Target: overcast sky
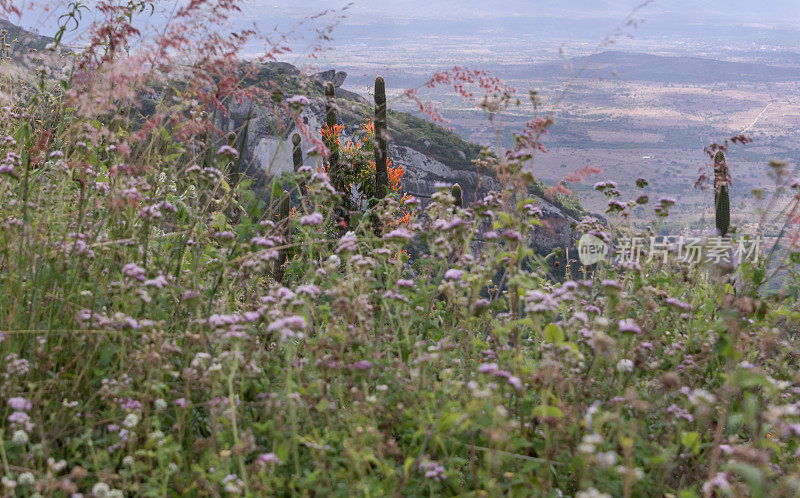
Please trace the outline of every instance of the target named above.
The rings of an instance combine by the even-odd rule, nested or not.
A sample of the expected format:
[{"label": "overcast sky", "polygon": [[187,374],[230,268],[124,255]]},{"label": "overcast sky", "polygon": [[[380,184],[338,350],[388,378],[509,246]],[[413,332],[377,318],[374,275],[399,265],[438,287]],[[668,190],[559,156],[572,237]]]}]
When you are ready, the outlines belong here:
[{"label": "overcast sky", "polygon": [[[356,43],[363,44],[402,43],[406,38],[426,35],[459,36],[481,34],[494,40],[530,36],[548,39],[560,37],[577,41],[598,41],[642,4],[641,0],[352,0],[242,0],[242,13],[234,21],[240,26],[255,23],[260,29],[268,31],[277,26],[279,30],[286,30],[298,21],[327,9],[338,10],[347,7],[338,27],[333,34],[332,48]],[[800,47],[800,0],[652,0],[635,12],[635,19],[645,21],[635,31],[635,37],[642,40],[674,37],[700,42],[724,39],[747,43]],[[41,34],[53,34],[57,17],[47,9],[64,12],[70,0],[24,0],[24,4],[37,6],[25,14],[21,24],[26,27],[40,26]],[[161,12],[170,11],[179,0],[160,0]],[[158,14],[148,22],[156,24],[164,19],[164,14]]]}]

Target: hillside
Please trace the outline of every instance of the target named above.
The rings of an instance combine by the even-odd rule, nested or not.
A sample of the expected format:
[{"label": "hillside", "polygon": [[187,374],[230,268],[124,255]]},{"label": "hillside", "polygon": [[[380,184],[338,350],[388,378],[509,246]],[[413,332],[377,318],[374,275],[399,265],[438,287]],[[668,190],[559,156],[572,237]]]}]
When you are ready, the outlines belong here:
[{"label": "hillside", "polygon": [[[465,202],[471,203],[500,186],[489,172],[477,170],[472,161],[480,156],[481,147],[440,126],[410,114],[389,109],[388,115],[389,157],[395,164],[404,166],[406,173],[403,179],[403,189],[426,203],[440,183],[450,184],[459,183],[463,188]],[[312,75],[305,75],[292,65],[284,63],[270,63],[262,66],[254,78],[278,82],[279,86],[297,95],[308,96],[310,103],[301,113],[302,119],[316,132],[321,129],[325,114],[323,84],[330,80],[337,84],[337,100],[338,116],[346,135],[352,133],[367,119],[372,117],[373,111],[368,100],[359,95],[339,88],[348,76],[344,73],[330,70]],[[291,154],[292,146],[288,138],[294,131],[292,123],[284,136],[277,136],[271,124],[274,118],[251,101],[233,103],[228,106],[229,116],[218,118],[218,126],[225,131],[243,130],[249,118],[247,143],[241,146],[247,173],[257,177],[292,170]],[[545,246],[571,244],[570,225],[587,214],[576,199],[560,197],[551,201],[541,198],[541,203],[548,214],[551,226],[558,227],[550,242],[545,242]],[[531,186],[531,194],[541,196],[546,187],[541,183]],[[307,164],[312,165],[315,159],[307,158]]]}]

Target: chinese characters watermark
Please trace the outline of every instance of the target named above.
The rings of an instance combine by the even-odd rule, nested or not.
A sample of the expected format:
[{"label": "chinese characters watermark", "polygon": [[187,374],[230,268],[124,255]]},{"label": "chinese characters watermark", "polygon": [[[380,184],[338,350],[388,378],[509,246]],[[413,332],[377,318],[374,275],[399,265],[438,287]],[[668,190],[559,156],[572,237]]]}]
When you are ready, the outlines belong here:
[{"label": "chinese characters watermark", "polygon": [[664,263],[673,262],[692,264],[710,263],[715,264],[740,264],[746,262],[757,264],[763,256],[761,237],[735,239],[729,236],[716,236],[702,237],[680,236],[627,237],[620,240],[613,252],[603,240],[593,235],[587,234],[580,238],[578,245],[579,258],[583,265],[592,265],[613,255],[615,262],[634,264],[656,262]]}]

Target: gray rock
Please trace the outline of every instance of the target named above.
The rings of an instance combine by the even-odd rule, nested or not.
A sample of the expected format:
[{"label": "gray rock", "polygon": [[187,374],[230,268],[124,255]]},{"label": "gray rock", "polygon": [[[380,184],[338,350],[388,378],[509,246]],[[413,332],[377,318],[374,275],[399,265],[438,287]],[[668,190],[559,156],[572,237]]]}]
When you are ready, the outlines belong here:
[{"label": "gray rock", "polygon": [[342,71],[336,71],[332,69],[313,74],[312,78],[324,84],[329,81],[333,83],[335,88],[341,87],[347,77],[347,73]]}]

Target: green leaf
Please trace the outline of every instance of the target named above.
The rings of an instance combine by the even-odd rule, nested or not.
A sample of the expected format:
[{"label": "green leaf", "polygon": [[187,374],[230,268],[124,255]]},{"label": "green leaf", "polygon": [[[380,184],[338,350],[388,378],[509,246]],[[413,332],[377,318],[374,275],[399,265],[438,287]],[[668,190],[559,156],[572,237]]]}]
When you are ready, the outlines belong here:
[{"label": "green leaf", "polygon": [[325,412],[328,408],[330,404],[328,400],[326,398],[322,398],[315,406],[315,409],[320,412]]},{"label": "green leaf", "polygon": [[696,454],[698,454],[700,450],[700,437],[699,433],[695,432],[687,432],[683,431],[681,435],[681,442],[683,446],[692,451]]},{"label": "green leaf", "polygon": [[564,417],[562,410],[557,407],[548,405],[539,405],[532,410],[533,415],[543,417],[554,417],[560,419]]},{"label": "green leaf", "polygon": [[556,344],[563,342],[565,337],[562,329],[556,324],[550,323],[544,328],[543,333],[544,338],[549,342]]}]

